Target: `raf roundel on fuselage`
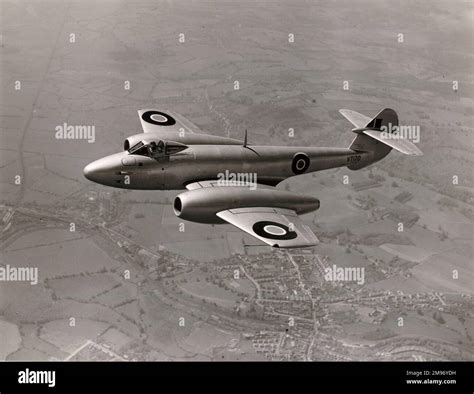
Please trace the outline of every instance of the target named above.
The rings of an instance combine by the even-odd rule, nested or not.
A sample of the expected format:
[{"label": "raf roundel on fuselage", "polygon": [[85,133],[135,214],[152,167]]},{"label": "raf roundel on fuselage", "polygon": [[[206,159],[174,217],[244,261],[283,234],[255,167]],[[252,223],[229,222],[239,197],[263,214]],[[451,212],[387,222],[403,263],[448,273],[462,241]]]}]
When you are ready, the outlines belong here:
[{"label": "raf roundel on fuselage", "polygon": [[302,153],[297,153],[294,157],[292,161],[292,170],[294,174],[298,175],[302,174],[307,171],[310,165],[310,160],[308,156],[306,154]]}]

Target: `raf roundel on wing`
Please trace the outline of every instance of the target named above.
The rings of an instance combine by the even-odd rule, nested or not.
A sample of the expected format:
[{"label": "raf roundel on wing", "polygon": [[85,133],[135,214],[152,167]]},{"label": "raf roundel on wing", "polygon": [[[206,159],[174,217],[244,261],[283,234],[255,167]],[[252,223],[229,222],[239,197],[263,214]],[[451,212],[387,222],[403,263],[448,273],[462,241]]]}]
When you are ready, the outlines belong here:
[{"label": "raf roundel on wing", "polygon": [[175,124],[176,124],[176,120],[170,115],[167,114],[163,112],[155,111],[147,111],[142,114],[142,118],[145,122],[156,125],[161,126],[171,126]]}]

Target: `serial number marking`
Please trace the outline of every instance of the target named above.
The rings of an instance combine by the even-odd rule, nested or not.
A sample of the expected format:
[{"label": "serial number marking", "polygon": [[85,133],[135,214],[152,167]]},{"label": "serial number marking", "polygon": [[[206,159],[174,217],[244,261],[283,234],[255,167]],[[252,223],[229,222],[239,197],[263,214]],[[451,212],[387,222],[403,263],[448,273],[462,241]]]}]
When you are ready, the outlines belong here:
[{"label": "serial number marking", "polygon": [[348,156],[347,158],[347,162],[353,163],[354,162],[359,162],[361,159],[361,155],[356,155],[354,156]]}]

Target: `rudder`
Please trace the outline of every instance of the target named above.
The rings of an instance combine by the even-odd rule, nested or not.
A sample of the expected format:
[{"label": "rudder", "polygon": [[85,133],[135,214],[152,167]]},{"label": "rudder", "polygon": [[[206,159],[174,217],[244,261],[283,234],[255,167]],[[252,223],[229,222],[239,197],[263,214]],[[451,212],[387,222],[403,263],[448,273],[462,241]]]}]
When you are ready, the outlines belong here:
[{"label": "rudder", "polygon": [[365,127],[365,129],[371,129],[380,131],[384,126],[388,130],[393,130],[395,126],[399,125],[398,115],[393,109],[389,108],[385,108],[378,113]]}]

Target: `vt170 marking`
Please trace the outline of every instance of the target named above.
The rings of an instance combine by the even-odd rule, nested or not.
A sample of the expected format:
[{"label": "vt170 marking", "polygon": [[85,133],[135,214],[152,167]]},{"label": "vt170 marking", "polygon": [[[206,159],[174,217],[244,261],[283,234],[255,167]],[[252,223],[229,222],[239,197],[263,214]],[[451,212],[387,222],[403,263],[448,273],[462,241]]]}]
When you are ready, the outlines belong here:
[{"label": "vt170 marking", "polygon": [[351,156],[347,157],[347,162],[352,163],[359,162],[361,159],[361,155],[354,155],[356,156]]}]

